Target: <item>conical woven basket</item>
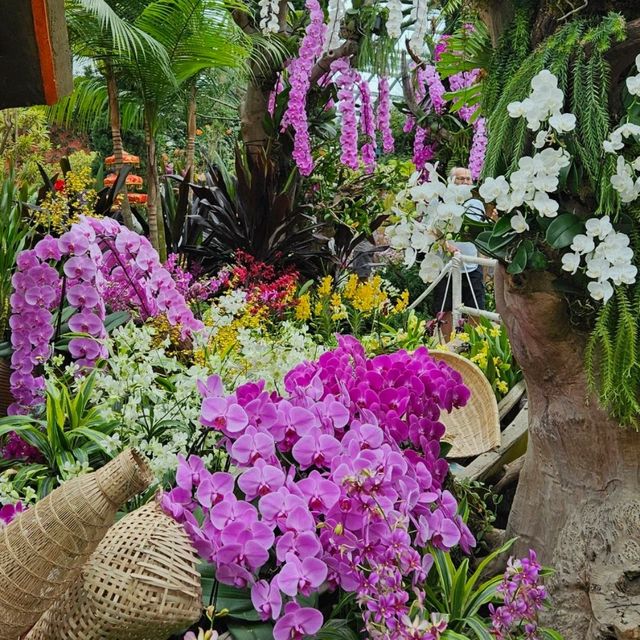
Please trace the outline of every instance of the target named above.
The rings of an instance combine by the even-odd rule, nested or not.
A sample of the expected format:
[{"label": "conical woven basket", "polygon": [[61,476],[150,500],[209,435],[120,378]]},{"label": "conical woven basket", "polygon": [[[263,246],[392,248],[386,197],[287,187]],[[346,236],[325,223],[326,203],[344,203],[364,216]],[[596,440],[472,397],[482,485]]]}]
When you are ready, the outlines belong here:
[{"label": "conical woven basket", "polygon": [[461,458],[479,455],[499,445],[501,441],[500,423],[498,405],[491,385],[479,367],[465,358],[453,352],[433,350],[429,355],[437,361],[441,361],[460,373],[464,383],[471,391],[470,399],[464,407],[453,409],[451,413],[442,412],[440,419],[447,429],[442,440],[451,444],[452,448],[447,457]]},{"label": "conical woven basket", "polygon": [[149,485],[153,478],[148,466],[136,452],[127,450],[101,469],[93,473],[68,481],[13,521],[0,532],[0,640],[15,640],[30,629],[55,600],[62,595],[77,578],[80,569],[113,523],[119,507]]},{"label": "conical woven basket", "polygon": [[197,555],[183,527],[163,512],[154,501],[129,514],[110,529],[83,569],[79,579],[44,615],[28,635],[25,640],[161,640],[188,627],[200,618],[202,610],[200,575],[197,570]]}]

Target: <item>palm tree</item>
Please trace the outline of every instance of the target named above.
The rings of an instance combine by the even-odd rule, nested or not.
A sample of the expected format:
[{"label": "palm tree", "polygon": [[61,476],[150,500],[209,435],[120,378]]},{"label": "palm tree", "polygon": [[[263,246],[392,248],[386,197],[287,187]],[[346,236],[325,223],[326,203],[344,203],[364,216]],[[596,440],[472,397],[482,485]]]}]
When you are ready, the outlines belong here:
[{"label": "palm tree", "polygon": [[[156,0],[146,5],[132,24],[162,44],[167,54],[171,74],[154,64],[151,58],[134,60],[124,71],[142,106],[147,147],[148,195],[147,213],[152,244],[162,253],[166,250],[159,237],[163,230],[162,225],[158,225],[157,214],[159,186],[158,182],[156,141],[164,123],[162,117],[163,109],[182,97],[186,90],[195,96],[195,84],[197,77],[203,70],[214,67],[235,67],[243,64],[248,52],[248,42],[231,18],[229,12],[230,4],[221,0]],[[190,121],[195,134],[195,104]]]},{"label": "palm tree", "polygon": [[[96,61],[105,79],[105,84],[78,82],[81,95],[74,95],[62,101],[55,111],[56,117],[87,124],[109,111],[115,154],[122,153],[118,97],[123,97],[118,85],[121,81],[129,87],[128,97],[137,103],[146,141],[148,197],[147,210],[150,240],[163,258],[166,249],[161,239],[164,226],[158,224],[158,199],[159,191],[156,141],[164,126],[163,113],[167,107],[190,95],[188,133],[195,136],[195,101],[197,76],[206,69],[220,67],[237,67],[243,64],[248,54],[249,41],[232,20],[230,10],[242,10],[243,6],[236,0],[100,0],[71,0],[77,20],[70,28],[72,39],[83,44],[75,49],[77,54],[89,57]],[[105,24],[115,25],[115,30],[106,31]],[[105,12],[97,13],[96,4]],[[100,28],[96,34],[96,23]]]},{"label": "palm tree", "polygon": [[[163,47],[144,31],[131,24],[123,14],[123,5],[115,0],[67,0],[66,4],[68,29],[73,52],[77,57],[92,59],[104,78],[105,83],[107,107],[109,116],[116,170],[121,169],[123,162],[122,124],[117,77],[117,69],[124,62],[130,62],[140,59],[153,60],[155,64],[168,71],[166,52]],[[74,96],[62,102],[62,110],[66,109],[67,113],[78,97],[95,101],[96,96],[95,91],[101,92],[103,88],[84,84]],[[127,227],[132,228],[133,220],[125,190],[125,196],[123,200],[123,218]],[[91,87],[94,91],[87,91]]]}]

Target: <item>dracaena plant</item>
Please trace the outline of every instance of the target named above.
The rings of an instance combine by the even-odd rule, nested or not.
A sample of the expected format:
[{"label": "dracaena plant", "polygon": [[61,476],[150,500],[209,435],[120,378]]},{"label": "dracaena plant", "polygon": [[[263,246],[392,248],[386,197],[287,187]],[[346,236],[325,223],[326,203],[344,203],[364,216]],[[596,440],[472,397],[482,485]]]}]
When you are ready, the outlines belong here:
[{"label": "dracaena plant", "polygon": [[197,239],[190,235],[189,244],[184,250],[190,256],[200,262],[207,272],[217,271],[221,266],[230,262],[237,251],[241,250],[266,263],[293,263],[306,273],[313,269],[313,263],[322,253],[321,242],[314,234],[318,227],[310,218],[295,209],[295,181],[290,180],[282,190],[277,189],[277,168],[264,156],[259,159],[250,158],[238,149],[236,156],[236,173],[234,177],[227,174],[222,166],[210,165],[206,178],[206,185],[191,184],[193,199],[191,218],[196,227]]}]

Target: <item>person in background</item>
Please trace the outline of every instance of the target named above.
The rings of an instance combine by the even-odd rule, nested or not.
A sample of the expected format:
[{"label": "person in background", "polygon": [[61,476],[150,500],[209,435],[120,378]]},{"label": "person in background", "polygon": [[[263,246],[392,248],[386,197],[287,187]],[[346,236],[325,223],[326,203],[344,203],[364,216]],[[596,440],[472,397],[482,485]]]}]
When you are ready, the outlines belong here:
[{"label": "person in background", "polygon": [[[481,309],[485,309],[485,292],[483,271],[477,263],[469,262],[463,264],[462,285],[462,301],[465,306]],[[452,286],[450,278],[445,277],[436,286],[433,292],[434,310],[436,314],[443,312],[440,321],[440,327],[444,340],[448,341],[453,331],[452,320]],[[465,216],[470,220],[484,222],[490,220],[485,211],[485,207],[481,200],[473,198],[465,203],[466,212]],[[458,252],[467,256],[478,257],[478,250],[472,242],[452,241],[446,241],[445,246],[446,250],[452,254]],[[455,184],[473,185],[470,169],[455,166],[449,173],[449,180]]]}]

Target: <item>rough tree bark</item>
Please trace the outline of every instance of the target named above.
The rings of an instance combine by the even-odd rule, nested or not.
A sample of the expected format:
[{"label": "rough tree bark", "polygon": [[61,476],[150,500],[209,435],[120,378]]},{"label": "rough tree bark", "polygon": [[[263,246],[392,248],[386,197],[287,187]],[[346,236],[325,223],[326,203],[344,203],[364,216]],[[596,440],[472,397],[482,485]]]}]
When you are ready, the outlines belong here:
[{"label": "rough tree bark", "polygon": [[155,138],[149,124],[145,122],[145,130],[147,153],[147,219],[149,227],[149,239],[153,247],[158,251],[161,261],[166,260],[166,246],[163,247],[160,238],[158,222],[158,198],[159,194],[158,185],[157,154]]},{"label": "rough tree bark", "polygon": [[187,125],[186,148],[186,163],[185,167],[187,174],[187,180],[191,179],[190,177],[194,175],[195,151],[195,140],[197,129],[196,113],[197,107],[197,87],[195,79],[189,89],[187,108]]},{"label": "rough tree bark", "polygon": [[583,359],[586,337],[570,325],[566,301],[553,289],[551,274],[533,273],[516,281],[501,268],[496,273],[496,306],[507,328],[515,357],[524,371],[529,397],[529,446],[509,521],[507,536],[519,536],[516,553],[522,554],[533,547],[544,562],[556,571],[550,586],[553,603],[546,622],[563,634],[566,640],[637,640],[640,636],[640,434],[620,427],[599,406],[597,400],[588,392]]},{"label": "rough tree bark", "polygon": [[[115,158],[115,171],[118,172],[122,169],[124,152],[122,138],[120,110],[117,82],[115,73],[111,64],[105,64],[105,73],[107,88],[109,111],[110,123],[113,149]],[[128,201],[126,184],[123,189],[122,211],[124,224],[129,229],[133,229],[133,215]]]}]

